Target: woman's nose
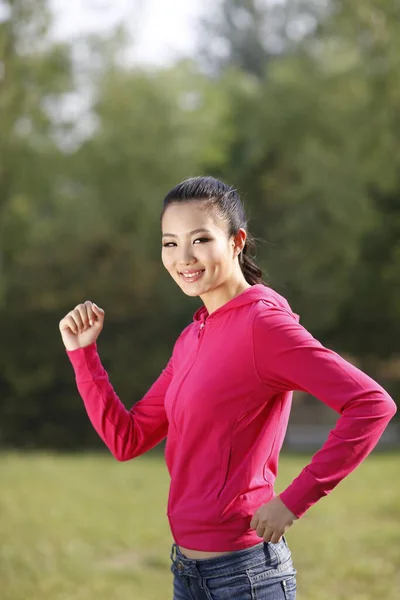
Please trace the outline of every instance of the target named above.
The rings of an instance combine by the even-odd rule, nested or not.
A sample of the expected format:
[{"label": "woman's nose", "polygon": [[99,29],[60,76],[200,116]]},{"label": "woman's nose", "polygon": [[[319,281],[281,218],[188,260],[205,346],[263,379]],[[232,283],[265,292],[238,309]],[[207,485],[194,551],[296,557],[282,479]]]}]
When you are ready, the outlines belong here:
[{"label": "woman's nose", "polygon": [[183,265],[192,264],[190,263],[196,262],[196,259],[191,249],[189,248],[187,249],[182,249],[178,258],[178,262]]}]

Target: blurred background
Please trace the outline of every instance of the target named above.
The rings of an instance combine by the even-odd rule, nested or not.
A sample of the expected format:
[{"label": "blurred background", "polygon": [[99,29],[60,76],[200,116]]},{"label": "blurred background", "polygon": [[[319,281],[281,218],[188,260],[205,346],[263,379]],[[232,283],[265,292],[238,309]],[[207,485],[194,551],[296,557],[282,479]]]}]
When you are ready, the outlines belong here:
[{"label": "blurred background", "polygon": [[[201,303],[184,295],[162,267],[159,217],[163,198],[172,186],[187,177],[209,173],[239,188],[247,212],[250,232],[258,239],[257,259],[269,285],[285,296],[312,334],[379,381],[398,403],[400,385],[400,5],[394,2],[319,0],[69,0],[0,0],[0,449],[0,597],[5,600],[135,598],[172,598],[168,559],[171,540],[165,515],[168,480],[161,447],[128,465],[119,465],[108,456],[86,417],[58,329],[59,320],[80,302],[90,299],[106,310],[105,326],[98,343],[100,355],[116,390],[127,408],[140,399],[165,366],[177,337]],[[331,496],[317,504],[287,535],[299,573],[299,600],[400,598],[400,547],[398,463],[399,415],[395,416],[373,454]],[[297,394],[285,442],[278,488],[290,482],[324,441],[338,416],[316,399]]]}]

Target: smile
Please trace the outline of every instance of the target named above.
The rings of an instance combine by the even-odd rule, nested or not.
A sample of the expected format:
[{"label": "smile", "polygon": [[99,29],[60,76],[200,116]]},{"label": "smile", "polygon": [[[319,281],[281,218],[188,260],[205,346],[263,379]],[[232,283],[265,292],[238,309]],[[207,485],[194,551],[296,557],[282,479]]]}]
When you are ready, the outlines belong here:
[{"label": "smile", "polygon": [[184,274],[186,273],[179,273],[180,277],[186,282],[187,282],[191,283],[200,279],[203,274],[205,270],[201,270],[196,272],[190,273]]}]

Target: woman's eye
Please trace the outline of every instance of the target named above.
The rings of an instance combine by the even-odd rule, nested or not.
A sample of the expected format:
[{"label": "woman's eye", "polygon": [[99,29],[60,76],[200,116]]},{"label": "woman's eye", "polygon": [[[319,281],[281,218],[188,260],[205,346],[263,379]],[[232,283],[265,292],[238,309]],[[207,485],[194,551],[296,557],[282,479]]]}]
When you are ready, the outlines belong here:
[{"label": "woman's eye", "polygon": [[[176,246],[176,243],[174,242],[168,242],[164,244],[163,243],[163,247],[169,248],[170,247]],[[198,238],[194,241],[196,242],[198,241],[202,242],[206,242],[210,241],[209,238]]]}]

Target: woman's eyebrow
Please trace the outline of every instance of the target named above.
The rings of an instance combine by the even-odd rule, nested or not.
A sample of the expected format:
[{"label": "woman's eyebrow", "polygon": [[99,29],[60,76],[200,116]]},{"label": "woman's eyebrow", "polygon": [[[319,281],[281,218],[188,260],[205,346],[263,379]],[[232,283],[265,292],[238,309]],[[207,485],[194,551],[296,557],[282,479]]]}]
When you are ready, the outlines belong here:
[{"label": "woman's eyebrow", "polygon": [[[188,235],[192,235],[196,233],[203,232],[212,233],[210,230],[202,228],[191,231]],[[177,235],[175,234],[169,233],[165,233],[161,236],[164,237],[168,236],[173,237],[177,237]]]}]

